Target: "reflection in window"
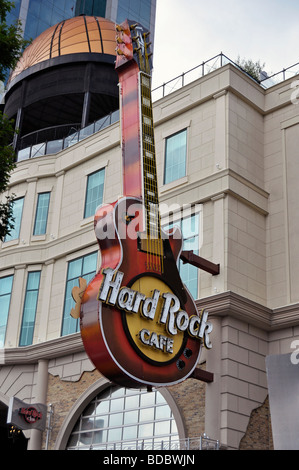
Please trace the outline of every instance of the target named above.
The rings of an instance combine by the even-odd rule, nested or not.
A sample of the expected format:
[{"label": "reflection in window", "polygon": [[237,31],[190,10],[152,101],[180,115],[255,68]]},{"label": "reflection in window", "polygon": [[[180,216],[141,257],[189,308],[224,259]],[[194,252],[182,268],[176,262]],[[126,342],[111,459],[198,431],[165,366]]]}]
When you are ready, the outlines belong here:
[{"label": "reflection in window", "polygon": [[187,134],[187,129],[171,136],[166,139],[165,150],[165,159],[164,180],[164,184],[169,183],[185,176],[186,174],[186,162]]},{"label": "reflection in window", "polygon": [[47,193],[42,193],[38,194],[38,198],[36,212],[34,228],[33,235],[41,235],[46,233],[48,214],[50,198],[50,192],[45,192]]},{"label": "reflection in window", "polygon": [[69,262],[68,267],[66,288],[65,297],[63,317],[62,328],[62,336],[78,332],[79,330],[79,320],[71,317],[70,313],[75,304],[75,303],[72,297],[72,290],[74,286],[78,286],[80,277],[84,278],[88,283],[96,273],[97,263],[97,252],[95,252],[90,254],[76,259]]},{"label": "reflection in window", "polygon": [[[199,251],[199,214],[197,213],[174,222],[164,227],[166,231],[174,226],[179,226],[182,234],[183,242],[183,250],[191,250],[197,255]],[[197,299],[198,295],[198,268],[188,263],[184,264],[180,259],[179,270],[182,280],[187,287],[191,294],[194,299]]]},{"label": "reflection in window", "polygon": [[84,218],[86,218],[94,215],[98,206],[102,204],[103,198],[104,183],[105,173],[105,169],[100,170],[93,173],[88,176],[86,192],[85,209],[84,214]]},{"label": "reflection in window", "polygon": [[151,5],[151,0],[136,0],[132,1],[128,0],[123,0],[118,2],[117,21],[118,23],[122,22],[127,18],[134,18],[134,20],[140,22],[145,28],[150,29]]},{"label": "reflection in window", "polygon": [[150,449],[161,448],[162,444],[164,449],[176,448],[179,438],[176,424],[171,409],[162,395],[157,391],[148,392],[144,390],[137,390],[121,388],[112,386],[103,393],[97,396],[86,408],[78,420],[71,434],[66,448],[79,450],[90,449],[100,450],[139,449]]},{"label": "reflection in window", "polygon": [[24,201],[24,197],[14,200],[13,205],[13,210],[12,217],[14,220],[14,227],[15,228],[11,229],[10,234],[5,237],[5,242],[17,239],[19,238],[21,224],[23,208]]},{"label": "reflection in window", "polygon": [[0,347],[3,348],[5,339],[6,328],[9,311],[11,295],[13,282],[13,275],[0,278]]},{"label": "reflection in window", "polygon": [[28,273],[26,290],[22,322],[20,337],[19,346],[24,346],[31,345],[33,341],[33,337],[37,305],[39,288],[40,278],[40,270],[35,272],[30,272]]}]

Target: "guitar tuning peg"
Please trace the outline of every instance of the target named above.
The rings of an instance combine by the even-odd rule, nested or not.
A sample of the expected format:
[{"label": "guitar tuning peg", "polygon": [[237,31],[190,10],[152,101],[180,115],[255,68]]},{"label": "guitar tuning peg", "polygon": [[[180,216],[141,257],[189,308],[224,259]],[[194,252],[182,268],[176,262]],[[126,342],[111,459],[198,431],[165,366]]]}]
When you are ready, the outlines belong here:
[{"label": "guitar tuning peg", "polygon": [[116,38],[117,43],[119,44],[124,43],[124,42],[118,35]]},{"label": "guitar tuning peg", "polygon": [[143,32],[143,37],[146,38],[150,35],[150,32],[148,31],[144,33]]},{"label": "guitar tuning peg", "polygon": [[137,22],[136,24],[132,24],[130,27],[130,30],[134,30],[138,25]]},{"label": "guitar tuning peg", "polygon": [[120,25],[116,25],[116,31],[120,32],[125,30],[123,28],[121,25]]},{"label": "guitar tuning peg", "polygon": [[124,53],[120,48],[116,48],[115,50],[118,55],[124,55]]},{"label": "guitar tuning peg", "polygon": [[141,47],[140,46],[136,48],[134,48],[134,52],[137,52],[141,50]]}]

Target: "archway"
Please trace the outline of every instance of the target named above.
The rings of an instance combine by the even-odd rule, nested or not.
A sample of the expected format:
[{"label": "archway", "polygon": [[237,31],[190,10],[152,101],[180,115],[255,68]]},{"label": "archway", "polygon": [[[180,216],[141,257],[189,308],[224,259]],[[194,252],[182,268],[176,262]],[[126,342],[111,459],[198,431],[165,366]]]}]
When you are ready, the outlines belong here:
[{"label": "archway", "polygon": [[[165,389],[147,394],[143,391],[122,389],[114,386],[105,379],[101,379],[94,384],[79,398],[70,411],[64,422],[57,437],[55,449],[62,450],[74,448],[81,449],[97,449],[126,448],[122,445],[138,441],[138,448],[144,444],[149,444],[150,439],[153,445],[156,438],[161,442],[165,437],[169,444],[174,440],[185,439],[185,431],[183,421],[178,408],[169,392]],[[106,425],[107,413],[103,412],[98,413],[94,411],[103,400],[107,404],[113,400],[114,406],[118,403],[120,409],[111,410],[111,402],[108,414],[114,421],[112,426]],[[136,405],[126,408],[127,397],[133,403],[134,397],[139,399],[139,418],[134,422],[128,422],[130,429],[125,426],[126,419],[133,418],[132,412]],[[157,421],[159,421],[160,427],[159,435],[155,436],[156,432],[148,435],[146,440],[141,438],[140,426],[154,430]],[[140,417],[149,409],[154,407],[157,412],[152,418],[146,418],[146,424],[141,422]],[[82,434],[83,427],[82,423],[88,421],[88,427],[92,421],[97,424],[94,429],[85,429]],[[122,430],[122,434],[114,439],[108,437],[112,427],[114,432]],[[76,432],[79,424],[80,430],[78,444],[72,445]],[[128,433],[135,432],[139,428],[132,440],[128,438]],[[147,406],[146,403],[142,404],[145,399],[155,400]],[[168,426],[169,430],[164,432],[164,426]],[[124,439],[124,431],[126,431],[127,439]],[[96,440],[91,436],[97,435]],[[103,445],[98,445],[100,440]],[[92,407],[93,411],[89,412]]]}]

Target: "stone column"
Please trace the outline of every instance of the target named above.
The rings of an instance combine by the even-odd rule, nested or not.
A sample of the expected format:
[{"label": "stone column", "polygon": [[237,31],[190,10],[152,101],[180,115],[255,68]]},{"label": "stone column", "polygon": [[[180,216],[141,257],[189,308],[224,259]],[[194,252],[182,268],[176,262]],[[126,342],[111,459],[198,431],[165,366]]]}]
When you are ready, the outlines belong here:
[{"label": "stone column", "polygon": [[[36,390],[36,395],[35,399],[36,403],[48,404],[47,403],[48,376],[48,361],[41,359],[38,363],[37,379]],[[42,450],[42,431],[36,429],[32,429],[30,439],[29,441],[28,450]]]},{"label": "stone column", "polygon": [[214,374],[214,379],[212,383],[207,384],[206,389],[205,418],[205,433],[212,439],[221,440],[221,384],[221,360],[222,352],[221,354],[222,342],[222,320],[218,317],[210,317],[209,320],[213,325],[213,330],[210,336],[212,343],[212,348],[208,351],[207,356],[206,369]]},{"label": "stone column", "polygon": [[226,100],[227,90],[223,90],[212,97],[216,100],[216,110],[215,133],[215,163],[216,169],[221,170],[225,169],[227,166],[227,109]]}]

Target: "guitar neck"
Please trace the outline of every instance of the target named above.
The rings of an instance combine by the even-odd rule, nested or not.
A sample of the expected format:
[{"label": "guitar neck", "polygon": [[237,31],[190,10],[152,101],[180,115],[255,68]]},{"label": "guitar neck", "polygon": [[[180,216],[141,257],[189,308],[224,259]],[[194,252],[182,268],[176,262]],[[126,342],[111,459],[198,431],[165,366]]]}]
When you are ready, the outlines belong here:
[{"label": "guitar neck", "polygon": [[151,76],[144,72],[140,72],[139,78],[140,94],[140,106],[142,146],[142,166],[143,188],[143,198],[145,209],[146,221],[145,219],[147,236],[160,239],[161,235],[159,208],[158,186],[157,179],[157,172],[155,148],[154,134],[153,117],[151,93]]},{"label": "guitar neck", "polygon": [[122,140],[123,188],[125,196],[136,196],[143,200],[144,208],[144,226],[140,234],[139,249],[147,253],[147,268],[163,273],[163,243],[161,235],[155,148],[151,91],[150,58],[151,54],[148,50],[150,43],[147,43],[148,32],[144,31],[142,26],[127,20],[116,27],[117,35],[117,53],[116,68],[119,75]]}]

